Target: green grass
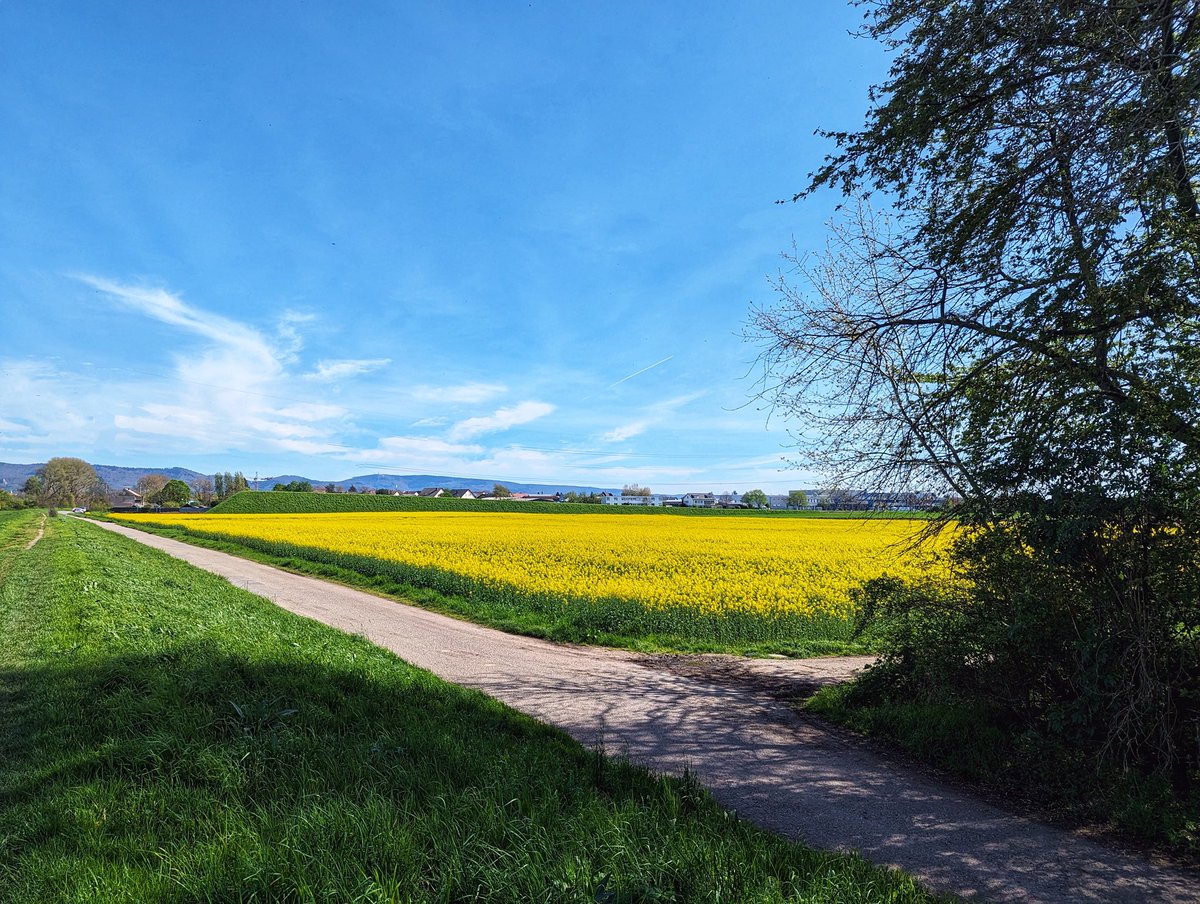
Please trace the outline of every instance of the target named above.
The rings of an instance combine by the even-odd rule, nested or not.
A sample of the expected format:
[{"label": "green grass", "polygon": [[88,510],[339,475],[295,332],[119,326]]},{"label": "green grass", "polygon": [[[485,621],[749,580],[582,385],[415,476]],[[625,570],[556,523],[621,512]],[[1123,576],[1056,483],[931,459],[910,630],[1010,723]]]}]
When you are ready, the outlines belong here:
[{"label": "green grass", "polygon": [[450,511],[544,513],[564,515],[613,514],[636,516],[815,518],[871,519],[876,518],[931,518],[927,513],[853,512],[796,511],[602,505],[576,503],[524,502],[497,500],[468,500],[440,498],[382,496],[371,494],[242,491],[213,507],[212,512],[223,514],[300,514],[305,513]]},{"label": "green grass", "polygon": [[9,902],[299,901],[444,902],[925,901],[912,879],[849,856],[812,851],[751,827],[718,807],[693,781],[662,778],[583,749],[566,736],[473,692],[446,684],[369,643],[286,612],[207,573],[76,519],[48,519],[46,537],[29,551],[22,550],[37,528],[37,512],[0,514],[0,894]]},{"label": "green grass", "polygon": [[[451,572],[398,562],[252,538],[199,533],[175,526],[154,523],[153,514],[135,519],[122,518],[119,523],[164,536],[352,586],[505,631],[560,642],[600,645],[646,652],[710,652],[752,656],[781,655],[796,657],[869,653],[869,642],[855,636],[852,620],[830,614],[765,616],[753,613],[709,614],[687,607],[651,607],[630,599],[568,600],[552,593],[535,594],[484,584]],[[203,516],[196,516],[195,531],[204,531]]]}]

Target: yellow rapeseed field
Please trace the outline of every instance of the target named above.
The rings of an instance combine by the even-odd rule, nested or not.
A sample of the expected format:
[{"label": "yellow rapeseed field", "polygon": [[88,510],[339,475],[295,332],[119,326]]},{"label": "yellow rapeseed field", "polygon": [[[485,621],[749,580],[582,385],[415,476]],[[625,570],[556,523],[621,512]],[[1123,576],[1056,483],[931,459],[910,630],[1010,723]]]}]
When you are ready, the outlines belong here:
[{"label": "yellow rapeseed field", "polygon": [[695,517],[473,512],[413,512],[409,513],[255,514],[154,517],[154,522],[188,529],[197,534],[283,543],[452,572],[489,586],[577,599],[627,598],[655,608],[682,607],[709,614],[740,612],[758,615],[849,614],[849,589],[865,579],[887,573],[903,577],[930,566],[926,558],[903,549],[924,524],[916,521],[740,517]]}]

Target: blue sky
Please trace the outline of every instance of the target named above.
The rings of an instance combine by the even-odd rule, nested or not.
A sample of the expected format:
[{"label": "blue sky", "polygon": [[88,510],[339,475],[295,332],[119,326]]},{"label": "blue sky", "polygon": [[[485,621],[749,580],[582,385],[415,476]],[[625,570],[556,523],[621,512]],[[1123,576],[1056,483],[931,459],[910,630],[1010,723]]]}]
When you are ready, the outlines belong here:
[{"label": "blue sky", "polygon": [[860,125],[869,84],[882,80],[888,61],[879,46],[850,36],[862,13],[840,3],[160,3],[0,3],[0,303],[0,460],[24,462],[72,454],[100,463],[342,478],[376,471],[615,486],[635,481],[659,490],[786,490],[815,480],[786,466],[796,429],[753,403],[756,346],[742,339],[751,304],[769,304],[785,248],[819,249],[836,197],[782,205],[832,147],[812,131]]}]

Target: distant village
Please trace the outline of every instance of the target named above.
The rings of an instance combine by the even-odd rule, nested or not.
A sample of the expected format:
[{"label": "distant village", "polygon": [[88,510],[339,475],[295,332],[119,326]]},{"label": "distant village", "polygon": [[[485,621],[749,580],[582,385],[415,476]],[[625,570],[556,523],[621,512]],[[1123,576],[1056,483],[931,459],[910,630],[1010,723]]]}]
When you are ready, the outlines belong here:
[{"label": "distant village", "polygon": [[457,489],[428,488],[418,491],[376,491],[383,494],[399,496],[446,497],[466,499],[504,499],[510,501],[581,502],[619,506],[794,510],[897,511],[911,511],[935,509],[953,502],[931,494],[849,491],[792,490],[787,493],[771,494],[755,491],[743,494],[733,491],[724,493],[692,492],[677,494],[605,492],[581,495],[568,493],[538,494],[513,493],[506,495]]},{"label": "distant village", "polygon": [[[757,490],[741,493],[690,492],[679,494],[654,493],[636,486],[621,492],[605,491],[591,493],[561,492],[549,494],[510,492],[498,484],[495,492],[439,487],[429,487],[418,490],[396,490],[351,486],[346,489],[336,485],[316,486],[295,483],[287,485],[275,484],[272,490],[285,492],[356,493],[391,496],[515,502],[580,503],[621,506],[733,509],[840,511],[927,511],[954,505],[955,499],[926,493],[897,493],[839,490],[793,490],[786,493],[770,494]],[[156,506],[133,488],[125,487],[110,496],[109,501],[114,510],[139,510]],[[198,511],[207,508],[202,501],[191,499],[182,507],[186,510]]]}]

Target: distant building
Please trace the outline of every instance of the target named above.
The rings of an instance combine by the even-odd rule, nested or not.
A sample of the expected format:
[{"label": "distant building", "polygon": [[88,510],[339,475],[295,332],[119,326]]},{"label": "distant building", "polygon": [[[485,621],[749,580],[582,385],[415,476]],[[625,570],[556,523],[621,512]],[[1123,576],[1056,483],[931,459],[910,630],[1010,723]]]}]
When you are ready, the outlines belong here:
[{"label": "distant building", "polygon": [[657,507],[670,506],[678,506],[683,504],[681,497],[665,494],[633,495],[624,495],[605,492],[601,494],[601,503],[608,505],[643,506]]},{"label": "distant building", "polygon": [[110,506],[115,509],[120,508],[141,508],[144,504],[144,500],[143,495],[128,487],[124,487],[119,492],[115,493],[110,496]]}]

